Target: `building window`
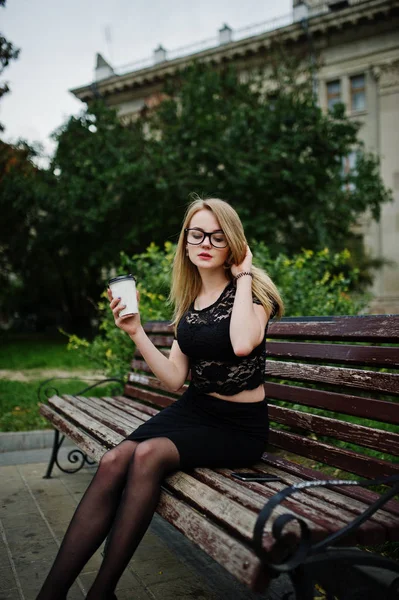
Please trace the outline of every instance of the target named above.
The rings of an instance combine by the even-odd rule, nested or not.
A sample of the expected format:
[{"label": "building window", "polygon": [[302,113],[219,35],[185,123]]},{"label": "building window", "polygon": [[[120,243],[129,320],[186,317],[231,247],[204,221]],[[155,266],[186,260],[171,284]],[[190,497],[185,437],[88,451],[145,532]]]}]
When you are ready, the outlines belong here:
[{"label": "building window", "polygon": [[348,156],[344,157],[342,163],[342,176],[345,182],[341,188],[350,192],[355,190],[355,184],[347,179],[351,176],[356,176],[357,172],[356,165],[358,157],[358,151],[351,151]]},{"label": "building window", "polygon": [[351,111],[360,111],[365,110],[366,106],[365,87],[365,78],[364,74],[350,77],[350,103]]},{"label": "building window", "polygon": [[342,102],[341,95],[341,82],[339,79],[333,81],[327,82],[327,106],[330,111],[336,103]]}]

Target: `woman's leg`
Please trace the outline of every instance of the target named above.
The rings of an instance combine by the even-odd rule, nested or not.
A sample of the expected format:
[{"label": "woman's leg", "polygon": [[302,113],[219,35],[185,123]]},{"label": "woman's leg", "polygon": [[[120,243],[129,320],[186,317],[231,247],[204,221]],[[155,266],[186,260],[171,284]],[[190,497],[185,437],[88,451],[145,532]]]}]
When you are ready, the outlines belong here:
[{"label": "woman's leg", "polygon": [[137,447],[129,467],[127,481],[109,538],[109,545],[99,572],[87,596],[87,600],[104,600],[111,597],[118,581],[145,533],[149,525],[159,500],[161,483],[166,474],[178,468],[180,463],[179,453],[174,443],[167,438],[154,438],[141,442]]},{"label": "woman's leg", "polygon": [[100,461],[98,469],[79,504],[68,527],[53,565],[38,595],[36,600],[61,600],[66,598],[68,590],[86,563],[103,542],[111,527],[126,480],[129,464],[138,442],[125,440],[117,446],[104,454]]}]

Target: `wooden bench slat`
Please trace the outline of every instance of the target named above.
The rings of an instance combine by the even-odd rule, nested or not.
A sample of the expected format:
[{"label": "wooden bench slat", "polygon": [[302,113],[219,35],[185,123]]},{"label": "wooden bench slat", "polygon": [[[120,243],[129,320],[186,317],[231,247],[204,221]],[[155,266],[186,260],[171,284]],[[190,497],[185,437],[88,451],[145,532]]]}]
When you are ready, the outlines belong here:
[{"label": "wooden bench slat", "polygon": [[271,382],[265,382],[265,388],[266,398],[301,404],[311,407],[325,409],[336,412],[393,424],[399,424],[399,410],[397,404],[389,401],[328,391]]},{"label": "wooden bench slat", "polygon": [[261,562],[247,546],[237,541],[216,525],[196,510],[190,507],[184,502],[164,491],[161,495],[157,509],[158,513],[220,564],[234,576],[254,590],[262,591],[269,582],[270,578],[262,567]]},{"label": "wooden bench slat", "polygon": [[[141,384],[151,388],[167,392],[167,388],[156,378],[152,375],[150,375],[139,373],[129,372],[129,382],[134,383]],[[176,398],[188,387],[185,383],[180,390],[174,395]]]},{"label": "wooden bench slat", "polygon": [[362,366],[387,367],[399,367],[399,351],[398,347],[376,347],[342,344],[326,344],[291,342],[287,341],[283,342],[268,341],[266,348],[266,353],[268,358],[277,358],[319,361],[325,363],[325,362],[350,364]]},{"label": "wooden bench slat", "polygon": [[[120,418],[102,408],[99,403],[92,403],[89,401],[81,402],[78,397],[72,396],[64,395],[60,398],[67,403],[72,408],[68,412],[57,403],[58,408],[66,415],[69,417],[75,409],[83,413],[88,417],[92,419],[92,423],[96,423],[99,425],[104,426],[116,431],[122,435],[127,435],[126,419]],[[137,427],[143,421],[135,420],[134,427]],[[97,436],[100,435],[97,426]],[[94,431],[95,425],[92,425]]]},{"label": "wooden bench slat", "polygon": [[[314,480],[329,480],[335,478],[319,470],[301,465],[284,457],[274,454],[268,452],[263,454],[261,462],[266,465],[266,472],[271,466],[290,474],[296,475],[302,479],[313,481]],[[379,494],[371,490],[357,486],[351,487],[335,487],[333,486],[329,489],[334,489],[340,494],[372,505],[379,497]],[[390,512],[399,518],[399,501],[393,500],[389,500],[384,506],[384,511]]]},{"label": "wooden bench slat", "polygon": [[331,366],[310,365],[303,363],[291,363],[271,360],[267,362],[266,371],[267,377],[271,377],[299,381],[315,382],[332,385],[382,393],[393,395],[399,395],[399,374],[386,373],[364,370],[357,370],[346,368]]},{"label": "wooden bench slat", "polygon": [[93,398],[64,395],[61,397],[74,406],[75,406],[94,419],[111,428],[124,433],[127,431],[129,425],[131,431],[136,428],[144,422],[142,418],[124,413],[120,410],[116,413],[114,408],[99,398]]},{"label": "wooden bench slat", "polygon": [[334,466],[345,471],[351,472],[366,478],[375,478],[389,476],[399,473],[399,464],[392,464],[379,459],[363,455],[350,450],[333,446],[320,441],[316,441],[291,433],[271,428],[269,436],[270,444],[296,454],[302,455],[322,463]]},{"label": "wooden bench slat", "polygon": [[[322,318],[296,317],[287,317],[277,321],[271,321],[268,330],[268,336],[272,338],[320,339],[337,340],[346,340],[365,342],[397,343],[399,336],[399,315],[360,315],[358,316],[334,316]],[[147,333],[168,335],[173,337],[173,328],[165,321],[157,322],[153,321],[145,323],[144,328]]]},{"label": "wooden bench slat", "polygon": [[[318,501],[323,500],[328,507],[335,506],[339,511],[344,510],[349,516],[349,512],[352,516],[348,517],[348,521],[361,514],[373,503],[372,499],[368,502],[347,496],[342,493],[343,487],[337,487],[336,490],[329,488],[306,488],[303,493],[313,497]],[[382,508],[371,517],[371,521],[375,521],[384,528],[386,539],[390,539],[388,531],[393,528],[396,535],[399,539],[399,520],[396,516]],[[263,463],[257,463],[253,466],[254,470],[265,473],[278,475],[286,485],[294,485],[302,482],[304,478],[293,475],[282,469],[268,465],[267,466]],[[373,537],[373,543],[381,543],[376,541]],[[371,543],[369,537],[367,543]],[[364,543],[358,539],[359,543]]]},{"label": "wooden bench slat", "polygon": [[146,390],[130,385],[126,385],[125,390],[134,397],[164,408],[169,406],[174,403],[175,399],[164,395]]},{"label": "wooden bench slat", "polygon": [[[269,415],[271,420],[289,426],[310,431],[315,434],[331,437],[335,439],[345,441],[379,451],[394,455],[399,455],[399,434],[391,432],[344,421],[291,409],[277,406],[269,406]],[[371,456],[369,460],[373,460]]]},{"label": "wooden bench slat", "polygon": [[[207,469],[194,469],[194,476],[198,479],[227,497],[231,498],[252,509],[259,511],[269,498],[286,487],[284,483],[276,482],[270,482],[263,484],[255,482],[242,482],[231,479],[230,475],[232,471],[228,469],[215,469],[215,473]],[[298,493],[284,501],[283,508],[288,508],[291,514],[299,515],[306,520],[311,519],[313,523],[318,524],[321,528],[331,532],[336,531],[337,527],[343,527],[354,518],[354,514],[346,508],[333,506],[323,498],[315,498],[303,491]],[[365,540],[375,539],[382,544],[387,538],[386,527],[387,519],[375,520],[371,519],[352,536],[345,541],[346,545],[353,543],[365,543]],[[274,512],[275,518],[280,513]]]},{"label": "wooden bench slat", "polygon": [[122,406],[126,406],[127,410],[131,408],[140,410],[147,415],[151,416],[157,413],[158,409],[153,408],[155,407],[145,405],[139,402],[134,400],[133,398],[129,398],[125,396],[116,396],[112,398],[117,401]]},{"label": "wooden bench slat", "polygon": [[268,329],[268,337],[273,338],[321,340],[339,341],[368,342],[397,343],[399,336],[399,315],[368,315],[364,316],[352,316],[330,317],[326,320],[304,321],[295,321],[295,317],[271,322]]},{"label": "wooden bench slat", "polygon": [[[53,396],[48,399],[49,404],[58,412],[67,417],[74,425],[78,425],[84,429],[88,433],[100,441],[105,443],[108,447],[112,447],[112,435],[110,439],[110,428],[99,421],[89,416],[84,411],[73,406],[69,402],[58,396]],[[121,435],[125,435],[123,428],[115,426],[119,431]]]},{"label": "wooden bench slat", "polygon": [[[251,543],[257,513],[247,508],[232,497],[222,493],[188,474],[180,470],[179,472],[168,476],[165,481],[167,488],[179,497],[184,499],[189,505],[196,508],[210,519],[248,543]],[[321,527],[308,512],[308,516],[302,515],[311,529],[315,540],[324,539],[328,534],[328,529],[323,522]],[[295,514],[285,506],[278,506],[275,510],[276,516],[287,512]],[[266,535],[264,548],[271,550],[271,537]],[[286,530],[296,536],[297,528],[289,525]],[[265,527],[265,533],[271,534],[271,523]],[[259,509],[265,504],[258,501],[257,508]],[[266,498],[274,494],[266,490]]]},{"label": "wooden bench slat", "polygon": [[[350,345],[346,344],[316,343],[309,342],[305,343],[288,341],[273,341],[269,339],[266,345],[266,352],[267,358],[277,358],[304,360],[310,360],[316,362],[344,363],[350,365],[365,366],[387,368],[399,368],[399,352],[398,347],[361,346],[354,344]],[[173,341],[173,336],[158,336],[150,335],[149,338],[160,351],[167,357],[169,357],[171,345]],[[137,347],[134,352],[134,359],[144,359],[141,353]]]},{"label": "wooden bench slat", "polygon": [[[91,437],[77,426],[67,420],[61,415],[49,406],[40,403],[39,412],[52,423],[54,427],[64,434],[68,436],[80,449],[94,460],[98,462],[107,449],[96,440]],[[122,436],[119,436],[121,442]]]}]

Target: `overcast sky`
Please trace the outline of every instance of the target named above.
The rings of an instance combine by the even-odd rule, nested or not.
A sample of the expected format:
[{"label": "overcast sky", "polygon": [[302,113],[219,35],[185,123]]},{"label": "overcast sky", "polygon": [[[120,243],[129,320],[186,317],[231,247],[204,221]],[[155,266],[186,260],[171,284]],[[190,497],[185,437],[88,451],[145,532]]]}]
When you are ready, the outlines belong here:
[{"label": "overcast sky", "polygon": [[[47,152],[52,152],[53,146],[48,136],[72,114],[76,114],[85,106],[70,93],[69,89],[92,82],[94,78],[95,54],[99,52],[116,67],[149,57],[159,44],[170,50],[215,36],[224,23],[236,29],[285,15],[291,12],[292,0],[206,0],[197,1],[189,0],[71,0],[64,2],[57,0],[8,0],[5,8],[0,8],[0,30],[8,40],[21,49],[20,57],[5,70],[2,80],[8,81],[11,91],[0,101],[0,121],[5,125],[4,140],[13,141],[21,137],[31,142],[38,141],[43,143]],[[110,33],[111,42],[107,42],[106,27]]]}]

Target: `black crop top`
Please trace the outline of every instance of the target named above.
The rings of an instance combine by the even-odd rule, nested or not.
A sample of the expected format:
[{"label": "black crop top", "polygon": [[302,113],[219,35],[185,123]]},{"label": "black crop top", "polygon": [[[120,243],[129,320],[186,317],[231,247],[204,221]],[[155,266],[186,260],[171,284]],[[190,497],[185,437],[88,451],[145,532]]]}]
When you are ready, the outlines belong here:
[{"label": "black crop top", "polygon": [[[247,356],[236,356],[231,343],[229,329],[236,288],[236,284],[233,279],[226,287],[216,302],[201,310],[194,309],[194,302],[184,314],[179,322],[177,329],[177,339],[181,351],[190,358],[191,381],[199,391],[206,393],[215,392],[225,395],[233,395],[241,391],[254,389],[264,382],[266,354],[266,326],[264,338],[260,344]],[[253,294],[253,302],[257,304],[261,303]]]}]

